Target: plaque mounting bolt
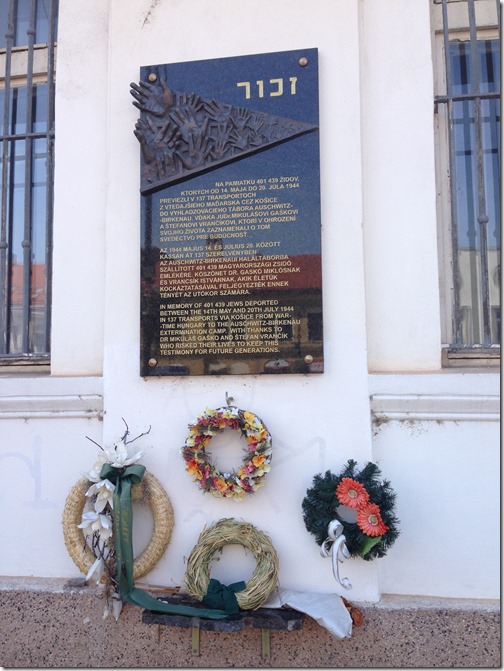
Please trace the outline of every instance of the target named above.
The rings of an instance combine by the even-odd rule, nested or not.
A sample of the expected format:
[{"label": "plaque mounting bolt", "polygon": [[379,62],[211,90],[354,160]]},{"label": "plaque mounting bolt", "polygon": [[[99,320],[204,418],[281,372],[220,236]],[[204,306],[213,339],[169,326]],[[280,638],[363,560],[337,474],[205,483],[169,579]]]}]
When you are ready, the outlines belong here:
[{"label": "plaque mounting bolt", "polygon": [[156,366],[158,362],[157,359],[153,358],[150,358],[148,362],[148,364],[150,367],[154,367]]},{"label": "plaque mounting bolt", "polygon": [[307,355],[304,357],[304,361],[308,364],[311,364],[313,361],[313,356],[311,355]]},{"label": "plaque mounting bolt", "polygon": [[151,82],[153,82],[157,81],[157,75],[154,73],[150,73],[148,76],[148,80]]},{"label": "plaque mounting bolt", "polygon": [[303,67],[305,67],[308,63],[308,59],[305,57],[301,57],[299,60],[299,65]]}]

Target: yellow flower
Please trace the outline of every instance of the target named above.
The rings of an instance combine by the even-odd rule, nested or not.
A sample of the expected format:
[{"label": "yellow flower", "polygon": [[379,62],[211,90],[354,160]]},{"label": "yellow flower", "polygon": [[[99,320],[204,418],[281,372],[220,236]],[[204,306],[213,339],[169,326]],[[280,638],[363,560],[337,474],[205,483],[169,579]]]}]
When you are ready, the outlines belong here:
[{"label": "yellow flower", "polygon": [[225,491],[227,489],[227,485],[224,481],[219,479],[215,479],[214,481],[214,485],[217,490],[223,492],[221,491]]},{"label": "yellow flower", "polygon": [[257,437],[258,442],[265,440],[268,434],[267,430],[264,428],[262,428]]},{"label": "yellow flower", "polygon": [[256,468],[260,468],[264,463],[265,459],[264,455],[257,455],[253,457],[252,460],[253,463]]}]

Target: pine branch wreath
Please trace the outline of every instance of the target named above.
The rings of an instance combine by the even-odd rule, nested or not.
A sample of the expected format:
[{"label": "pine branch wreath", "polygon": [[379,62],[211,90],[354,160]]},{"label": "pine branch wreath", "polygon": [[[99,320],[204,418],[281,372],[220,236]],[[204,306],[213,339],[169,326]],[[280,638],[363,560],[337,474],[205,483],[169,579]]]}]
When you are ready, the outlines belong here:
[{"label": "pine branch wreath", "polygon": [[[399,522],[394,511],[396,496],[388,480],[382,480],[380,470],[376,464],[369,461],[361,471],[357,471],[357,462],[351,458],[339,474],[334,474],[328,470],[324,475],[318,474],[314,476],[312,487],[308,489],[302,504],[304,522],[308,531],[315,536],[316,542],[321,546],[328,538],[328,526],[331,521],[336,519],[343,525],[347,548],[351,556],[359,556],[367,560],[384,556],[400,534],[397,526]],[[357,521],[352,523],[341,517],[341,506],[353,508],[357,511]]]}]

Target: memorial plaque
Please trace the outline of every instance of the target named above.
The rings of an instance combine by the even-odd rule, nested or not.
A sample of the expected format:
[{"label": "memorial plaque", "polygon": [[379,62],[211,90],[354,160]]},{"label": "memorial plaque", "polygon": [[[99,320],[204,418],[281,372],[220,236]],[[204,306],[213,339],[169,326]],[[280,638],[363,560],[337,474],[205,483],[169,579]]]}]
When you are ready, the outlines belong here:
[{"label": "memorial plaque", "polygon": [[141,114],[134,131],[141,147],[141,375],[171,375],[323,373],[323,355],[318,95],[318,54],[316,48],[284,52],[141,67],[139,84],[132,84],[131,94]]}]

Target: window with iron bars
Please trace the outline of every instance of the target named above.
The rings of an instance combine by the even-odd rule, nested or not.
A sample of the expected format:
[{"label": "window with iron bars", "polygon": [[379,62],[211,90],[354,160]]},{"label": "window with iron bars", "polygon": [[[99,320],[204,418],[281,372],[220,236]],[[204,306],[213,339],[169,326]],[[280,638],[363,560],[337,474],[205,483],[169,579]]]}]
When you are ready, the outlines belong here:
[{"label": "window with iron bars", "polygon": [[41,364],[49,362],[53,197],[55,49],[58,7],[58,0],[0,0],[0,213],[0,364]]},{"label": "window with iron bars", "polygon": [[441,226],[441,278],[444,315],[443,330],[443,364],[448,365],[490,365],[500,360],[501,315],[500,308],[500,7],[499,0],[432,0],[436,85],[435,105],[437,133],[438,210]]}]

